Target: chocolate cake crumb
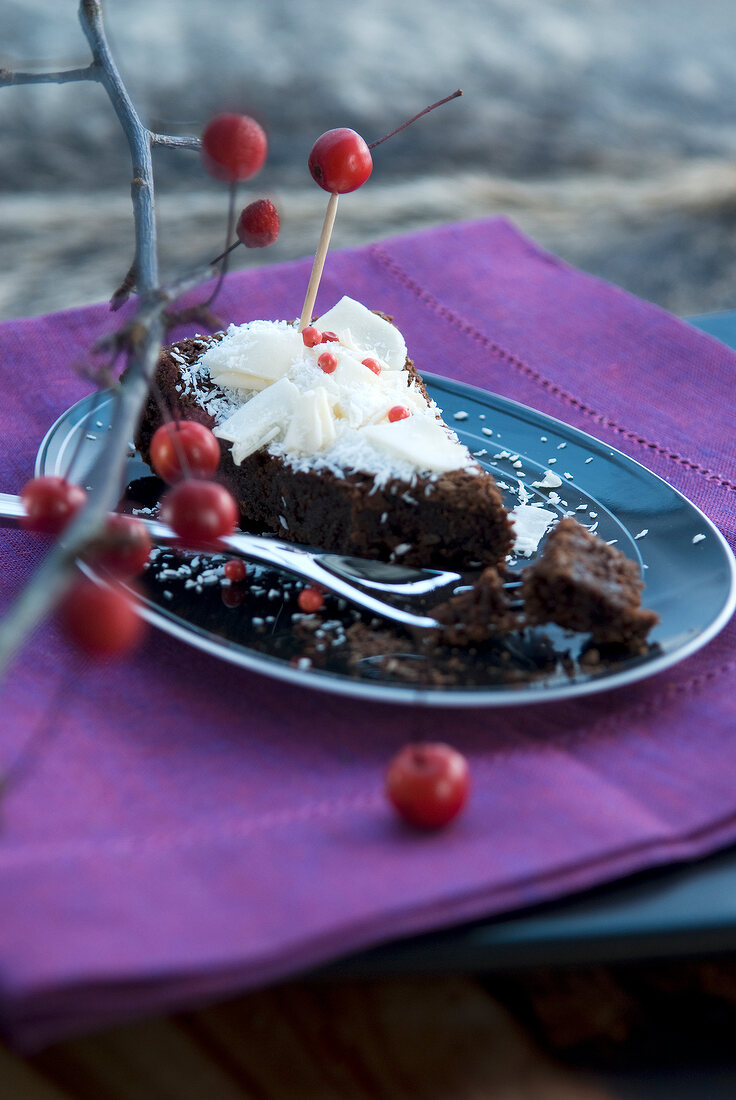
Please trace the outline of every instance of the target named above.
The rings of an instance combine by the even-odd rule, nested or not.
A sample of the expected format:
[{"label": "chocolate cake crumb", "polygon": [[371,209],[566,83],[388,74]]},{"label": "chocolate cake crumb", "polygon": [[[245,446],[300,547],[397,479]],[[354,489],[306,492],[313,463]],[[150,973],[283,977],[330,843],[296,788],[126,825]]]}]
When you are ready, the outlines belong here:
[{"label": "chocolate cake crumb", "polygon": [[481,574],[476,583],[433,609],[432,614],[440,624],[440,630],[435,632],[437,640],[446,645],[455,646],[470,646],[509,633],[519,627],[519,616],[511,609],[503,579],[496,568],[488,566]]},{"label": "chocolate cake crumb", "polygon": [[563,518],[550,533],[540,559],[524,571],[522,582],[525,621],[529,626],[553,622],[564,628],[590,634],[594,642],[620,644],[634,651],[643,651],[647,633],[660,620],[655,613],[641,607],[642,582],[636,564],[624,556],[622,552],[594,535],[572,518]]}]

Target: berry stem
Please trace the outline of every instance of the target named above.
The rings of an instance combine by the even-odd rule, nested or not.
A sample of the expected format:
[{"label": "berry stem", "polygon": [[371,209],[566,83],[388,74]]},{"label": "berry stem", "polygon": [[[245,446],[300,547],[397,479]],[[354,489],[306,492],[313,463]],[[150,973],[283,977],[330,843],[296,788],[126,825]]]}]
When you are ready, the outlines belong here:
[{"label": "berry stem", "polygon": [[210,262],[210,266],[213,267],[219,263],[236,248],[241,244],[240,240],[236,240]]},{"label": "berry stem", "polygon": [[[235,224],[235,205],[237,185],[237,180],[230,182],[225,250],[217,260],[223,260],[215,286],[211,294],[202,305],[204,309],[209,309],[219,294],[228,269],[228,257],[232,249],[231,240]],[[240,243],[236,240],[235,244]]]},{"label": "berry stem", "polygon": [[428,106],[411,118],[383,137],[369,144],[368,147],[371,150],[403,130],[423,116],[444,104],[462,95],[462,90],[458,89],[453,93],[434,103]]},{"label": "berry stem", "polygon": [[299,327],[300,332],[310,323],[314,306],[335,220],[339,195],[338,193],[332,193],[329,200],[315,257],[300,320]]}]

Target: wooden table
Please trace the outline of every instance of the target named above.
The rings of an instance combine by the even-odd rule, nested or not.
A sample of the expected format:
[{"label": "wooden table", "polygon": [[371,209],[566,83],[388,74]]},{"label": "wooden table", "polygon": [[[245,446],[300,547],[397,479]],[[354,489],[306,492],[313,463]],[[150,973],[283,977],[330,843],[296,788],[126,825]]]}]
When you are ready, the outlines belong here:
[{"label": "wooden table", "polygon": [[186,1015],[137,1023],[61,1044],[24,1060],[5,1049],[0,1058],[0,1080],[6,1082],[4,1096],[18,1100],[226,1100],[250,1098],[371,1098],[447,1097],[456,1100],[485,1097],[531,1097],[550,1100],[592,1100],[609,1095],[543,1055],[513,1018],[476,980],[462,977],[292,983]]},{"label": "wooden table", "polygon": [[645,1100],[718,1100],[736,1095],[736,1060],[732,1051],[736,1024],[736,959],[717,957],[704,960],[519,971],[503,977],[454,976],[354,979],[305,979],[184,1014],[138,1022],[64,1042],[26,1058],[0,1046],[0,1095],[11,1100],[335,1100]]}]

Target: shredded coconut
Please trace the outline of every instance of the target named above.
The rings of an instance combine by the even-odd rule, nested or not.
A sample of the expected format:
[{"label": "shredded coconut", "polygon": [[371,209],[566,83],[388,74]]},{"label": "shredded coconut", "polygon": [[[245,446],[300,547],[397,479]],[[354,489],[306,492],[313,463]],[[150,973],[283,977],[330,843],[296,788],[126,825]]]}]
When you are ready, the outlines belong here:
[{"label": "shredded coconut", "polygon": [[[329,349],[339,356],[338,370],[332,375],[325,374],[317,363],[319,349],[306,349],[294,325],[281,321],[230,327],[220,340],[205,345],[205,353],[190,365],[177,351],[172,354],[180,367],[183,393],[194,398],[215,420],[215,434],[232,441],[234,461],[241,461],[261,445],[295,471],[325,470],[341,478],[352,473],[366,473],[374,477],[374,491],[394,479],[414,484],[419,474],[434,479],[447,469],[465,469],[473,473],[480,472],[467,448],[459,440],[456,434],[438,419],[441,412],[434,401],[428,404],[415,382],[407,385],[406,372],[386,367],[378,377],[363,367],[348,332],[342,343],[332,342]],[[388,409],[399,402],[409,408],[412,420],[423,422],[430,433],[426,441],[420,436],[417,450],[389,448],[407,430],[400,425],[383,436],[371,429],[385,426]],[[267,394],[272,384],[295,386],[302,398],[294,400],[290,421],[279,422],[279,404],[261,417],[262,399],[253,406],[254,415],[243,429],[243,410],[258,396]],[[263,337],[270,351],[272,338],[278,362],[275,366],[257,342]],[[256,381],[259,387],[250,390],[230,384],[237,378]],[[239,445],[236,434],[246,431],[245,441]]]}]

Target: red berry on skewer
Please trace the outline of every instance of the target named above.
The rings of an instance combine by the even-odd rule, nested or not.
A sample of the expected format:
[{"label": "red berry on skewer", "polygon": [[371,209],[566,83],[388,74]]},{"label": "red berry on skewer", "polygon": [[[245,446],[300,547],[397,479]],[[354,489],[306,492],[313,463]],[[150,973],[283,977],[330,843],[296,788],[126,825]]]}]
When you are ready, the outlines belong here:
[{"label": "red berry on skewer", "polygon": [[157,474],[166,482],[173,483],[185,476],[210,477],[218,467],[220,459],[220,447],[217,439],[209,428],[195,421],[170,421],[161,425],[153,435],[150,448],[151,462]]},{"label": "red berry on skewer", "polygon": [[390,763],[386,776],[386,793],[389,800],[403,819],[414,826],[431,829],[442,827],[456,817],[467,801],[470,785],[468,764],[465,757],[446,743],[412,743],[400,751]]},{"label": "red berry on skewer", "polygon": [[330,196],[300,318],[299,326],[301,331],[308,325],[311,318],[335,220],[339,195],[351,192],[362,186],[370,176],[373,164],[371,150],[399,132],[427,113],[462,94],[459,88],[455,93],[429,106],[380,139],[368,145],[362,137],[350,128],[337,128],[323,133],[314,144],[308,159],[308,167],[313,178],[322,189],[328,192]]},{"label": "red berry on skewer", "polygon": [[372,358],[367,358],[362,361],[362,365],[366,366],[370,370],[376,375],[380,375],[381,371],[381,366],[378,361]]},{"label": "red berry on skewer", "polygon": [[313,146],[308,159],[308,166],[313,179],[327,192],[341,194],[352,192],[362,186],[371,174],[373,163],[369,147],[363,138],[353,130],[348,128],[338,128],[326,132],[319,137]]},{"label": "red berry on skewer", "polygon": [[148,530],[140,520],[125,514],[113,513],[107,519],[104,530],[98,539],[91,545],[87,558],[93,565],[101,567],[119,577],[131,577],[141,573],[153,547]]},{"label": "red berry on skewer", "polygon": [[79,648],[89,655],[97,657],[108,657],[119,656],[131,650],[140,640],[146,625],[137,612],[131,597],[119,584],[109,585],[99,585],[85,577],[76,581],[60,605],[60,617],[62,626],[68,638]]},{"label": "red berry on skewer", "polygon": [[24,529],[56,535],[62,532],[71,520],[87,501],[87,493],[83,488],[57,476],[45,475],[30,479],[23,488],[20,495],[26,514],[19,522]]},{"label": "red berry on skewer", "polygon": [[396,422],[407,418],[411,415],[409,409],[401,405],[396,405],[389,410],[387,415],[389,422]]},{"label": "red berry on skewer", "polygon": [[324,598],[322,593],[317,588],[309,587],[305,587],[299,594],[297,600],[299,606],[302,611],[309,614],[314,613],[320,610],[324,603]]},{"label": "red berry on skewer", "polygon": [[250,178],[260,170],[265,160],[267,149],[267,139],[263,128],[250,116],[224,112],[212,119],[206,126],[202,136],[202,153],[204,165],[211,175],[227,182],[243,181]]},{"label": "red berry on skewer", "polygon": [[318,358],[317,362],[322,371],[327,374],[332,374],[336,369],[338,362],[337,357],[333,354],[329,352],[323,352]]},{"label": "red berry on skewer", "polygon": [[267,199],[260,199],[245,207],[241,213],[236,228],[236,233],[240,241],[248,248],[261,248],[270,245],[277,239],[280,229],[280,219],[276,208],[272,201]]},{"label": "red berry on skewer", "polygon": [[179,482],[165,494],[161,501],[160,516],[181,538],[195,546],[215,542],[220,538],[231,533],[235,528],[238,518],[237,506],[231,494],[220,484],[205,480],[187,479]]}]

